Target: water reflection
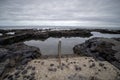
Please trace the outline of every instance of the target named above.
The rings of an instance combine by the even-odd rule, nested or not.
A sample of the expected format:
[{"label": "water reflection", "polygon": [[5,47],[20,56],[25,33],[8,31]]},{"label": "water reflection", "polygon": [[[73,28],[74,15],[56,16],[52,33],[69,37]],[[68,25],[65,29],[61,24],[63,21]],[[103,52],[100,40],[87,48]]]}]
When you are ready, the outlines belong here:
[{"label": "water reflection", "polygon": [[62,41],[62,47],[61,45],[62,48],[61,53],[64,54],[73,54],[73,47],[78,44],[82,43],[91,38],[96,37],[101,37],[110,38],[117,37],[115,38],[119,37],[120,39],[120,35],[118,34],[104,34],[97,32],[90,32],[94,35],[88,38],[77,37],[63,38],[65,37],[59,38],[53,38],[51,37],[44,41],[36,40],[25,41],[24,43],[28,45],[33,46],[40,48],[42,54],[44,55],[48,55],[57,54],[58,42],[60,38]]}]

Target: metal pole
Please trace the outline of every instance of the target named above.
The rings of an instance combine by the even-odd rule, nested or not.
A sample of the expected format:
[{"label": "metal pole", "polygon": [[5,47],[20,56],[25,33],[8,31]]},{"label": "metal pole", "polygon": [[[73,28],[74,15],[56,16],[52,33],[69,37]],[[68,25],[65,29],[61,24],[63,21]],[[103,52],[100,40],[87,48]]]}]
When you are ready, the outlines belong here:
[{"label": "metal pole", "polygon": [[59,62],[59,66],[61,66],[61,39],[59,39],[58,48],[58,54]]}]

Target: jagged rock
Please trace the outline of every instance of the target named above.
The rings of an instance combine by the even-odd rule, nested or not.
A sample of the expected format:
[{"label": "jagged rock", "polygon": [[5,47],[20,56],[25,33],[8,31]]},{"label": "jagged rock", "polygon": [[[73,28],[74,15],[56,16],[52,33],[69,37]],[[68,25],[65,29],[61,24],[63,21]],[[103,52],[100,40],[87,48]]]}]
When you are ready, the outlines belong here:
[{"label": "jagged rock", "polygon": [[91,56],[95,58],[96,59],[102,60],[106,60],[113,64],[115,66],[120,69],[120,42],[114,39],[104,38],[93,38],[88,40],[84,43],[76,45],[73,49],[74,53],[77,54],[84,56]]},{"label": "jagged rock", "polygon": [[[15,43],[15,44],[4,46],[0,48],[0,58],[1,56],[0,61],[0,77],[2,75],[5,70],[5,68],[12,68],[16,67],[16,69],[23,70],[23,68],[21,69],[20,67],[20,69],[15,66],[23,64],[22,65],[28,64],[26,63],[33,59],[40,57],[41,55],[39,48],[28,46],[23,43]],[[12,79],[12,77],[8,78],[11,79]]]},{"label": "jagged rock", "polygon": [[3,48],[0,48],[0,62],[4,60],[5,56],[8,54],[8,50]]}]

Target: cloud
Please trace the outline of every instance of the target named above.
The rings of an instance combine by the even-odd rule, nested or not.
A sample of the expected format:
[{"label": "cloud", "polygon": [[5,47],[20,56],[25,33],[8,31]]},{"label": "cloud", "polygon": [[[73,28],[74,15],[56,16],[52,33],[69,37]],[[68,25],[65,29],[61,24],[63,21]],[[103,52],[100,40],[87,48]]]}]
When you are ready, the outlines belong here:
[{"label": "cloud", "polygon": [[120,11],[119,7],[120,3],[120,0],[0,0],[0,21],[10,20],[15,21],[13,20],[22,21],[27,20],[29,21],[34,20],[38,21],[43,20],[67,20],[84,21],[96,21],[110,23],[120,23],[120,15],[119,17]]}]

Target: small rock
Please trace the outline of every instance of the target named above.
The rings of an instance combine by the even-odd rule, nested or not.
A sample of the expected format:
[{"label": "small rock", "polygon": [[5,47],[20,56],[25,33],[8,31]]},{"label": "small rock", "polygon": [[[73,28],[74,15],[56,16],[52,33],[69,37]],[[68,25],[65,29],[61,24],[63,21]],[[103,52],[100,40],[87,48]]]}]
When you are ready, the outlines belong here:
[{"label": "small rock", "polygon": [[107,67],[102,67],[105,69],[107,69]]},{"label": "small rock", "polygon": [[81,67],[75,65],[75,70],[77,71],[81,71]]},{"label": "small rock", "polygon": [[86,64],[83,64],[84,67],[86,67]]},{"label": "small rock", "polygon": [[27,70],[24,70],[22,73],[23,75],[26,74],[27,74]]},{"label": "small rock", "polygon": [[15,78],[19,78],[20,76],[21,75],[16,75]]},{"label": "small rock", "polygon": [[28,66],[27,69],[32,69],[32,66]]},{"label": "small rock", "polygon": [[35,72],[32,72],[31,75],[35,75]]},{"label": "small rock", "polygon": [[90,68],[95,67],[95,63],[93,63],[88,67]]},{"label": "small rock", "polygon": [[20,75],[20,71],[16,71],[18,72],[15,72],[16,77],[19,73]]},{"label": "small rock", "polygon": [[9,75],[10,74],[6,74],[3,78],[4,79],[6,79]]},{"label": "small rock", "polygon": [[32,70],[35,70],[35,67],[32,67]]},{"label": "small rock", "polygon": [[9,75],[8,78],[9,80],[13,80],[13,75]]},{"label": "small rock", "polygon": [[50,66],[54,66],[54,64],[50,64]]},{"label": "small rock", "polygon": [[55,72],[58,70],[55,68],[50,68],[47,70]]},{"label": "small rock", "polygon": [[105,65],[103,63],[99,63],[99,66],[103,67]]},{"label": "small rock", "polygon": [[89,60],[89,62],[95,62],[93,60]]},{"label": "small rock", "polygon": [[34,61],[35,64],[37,61]]},{"label": "small rock", "polygon": [[45,77],[48,77],[46,74]]},{"label": "small rock", "polygon": [[41,65],[44,65],[44,62],[41,62]]},{"label": "small rock", "polygon": [[99,72],[102,72],[100,71],[102,70],[98,69]]},{"label": "small rock", "polygon": [[63,64],[62,62],[62,66],[65,66],[64,62]]}]

